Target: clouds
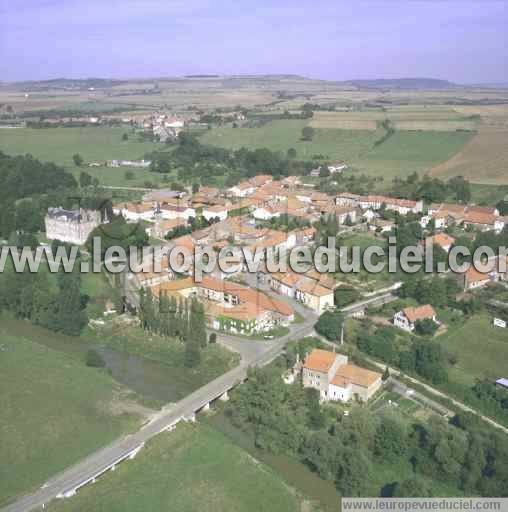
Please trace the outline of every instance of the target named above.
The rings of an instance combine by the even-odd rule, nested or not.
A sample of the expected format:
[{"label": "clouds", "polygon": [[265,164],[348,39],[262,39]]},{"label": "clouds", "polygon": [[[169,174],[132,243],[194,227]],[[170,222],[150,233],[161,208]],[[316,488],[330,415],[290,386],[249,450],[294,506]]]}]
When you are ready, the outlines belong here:
[{"label": "clouds", "polygon": [[[344,79],[362,77],[426,75],[465,81],[507,80],[505,25],[508,20],[504,2],[440,1],[356,0],[274,1],[142,0],[105,1],[99,0],[25,0],[21,6],[6,1],[0,9],[0,50],[3,63],[2,79],[46,78],[53,76],[134,76],[187,74],[196,72],[223,73],[295,73],[330,79]],[[476,63],[458,57],[469,54],[475,56]]]}]

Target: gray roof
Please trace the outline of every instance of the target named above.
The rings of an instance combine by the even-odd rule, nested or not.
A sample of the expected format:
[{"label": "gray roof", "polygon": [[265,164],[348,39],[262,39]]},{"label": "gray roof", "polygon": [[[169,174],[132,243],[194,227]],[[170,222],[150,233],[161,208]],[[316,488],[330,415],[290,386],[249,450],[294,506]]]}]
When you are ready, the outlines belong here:
[{"label": "gray roof", "polygon": [[80,210],[67,210],[61,207],[50,207],[47,214],[49,218],[54,219],[58,219],[65,220],[73,222],[79,222],[81,219],[81,214]]}]

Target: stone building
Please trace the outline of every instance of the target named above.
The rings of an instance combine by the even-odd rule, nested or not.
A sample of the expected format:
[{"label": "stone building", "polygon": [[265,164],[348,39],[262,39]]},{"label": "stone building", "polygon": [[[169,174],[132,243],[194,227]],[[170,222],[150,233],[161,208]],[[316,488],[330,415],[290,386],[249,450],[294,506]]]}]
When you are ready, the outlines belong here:
[{"label": "stone building", "polygon": [[48,208],[48,212],[45,217],[46,237],[50,240],[58,240],[78,245],[83,245],[92,231],[101,224],[101,215],[100,211],[82,209],[72,210],[67,210],[60,207]]}]

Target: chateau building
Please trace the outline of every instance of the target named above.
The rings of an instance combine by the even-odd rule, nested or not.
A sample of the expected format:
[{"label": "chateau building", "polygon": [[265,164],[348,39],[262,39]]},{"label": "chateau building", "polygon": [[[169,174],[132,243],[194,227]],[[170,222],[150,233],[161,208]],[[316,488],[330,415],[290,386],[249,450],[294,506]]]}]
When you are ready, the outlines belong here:
[{"label": "chateau building", "polygon": [[101,215],[100,211],[82,209],[72,210],[67,210],[60,207],[48,208],[48,212],[45,217],[46,237],[50,240],[58,240],[78,245],[83,245],[92,231],[101,224]]}]

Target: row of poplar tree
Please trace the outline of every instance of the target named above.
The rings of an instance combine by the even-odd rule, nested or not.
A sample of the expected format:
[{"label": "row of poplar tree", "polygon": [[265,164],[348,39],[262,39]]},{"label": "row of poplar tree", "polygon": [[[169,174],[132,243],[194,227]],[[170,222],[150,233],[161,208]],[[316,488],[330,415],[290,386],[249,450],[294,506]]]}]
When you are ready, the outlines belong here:
[{"label": "row of poplar tree", "polygon": [[143,329],[161,336],[180,339],[185,345],[184,364],[188,367],[195,367],[200,364],[201,357],[200,350],[207,346],[206,321],[204,306],[196,298],[188,299],[182,297],[178,298],[164,294],[157,297],[150,290],[140,289],[139,294],[139,319]]}]

